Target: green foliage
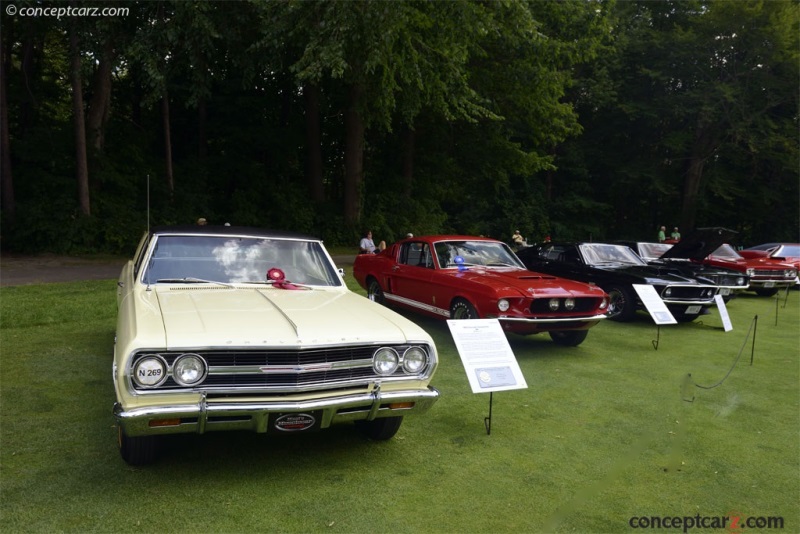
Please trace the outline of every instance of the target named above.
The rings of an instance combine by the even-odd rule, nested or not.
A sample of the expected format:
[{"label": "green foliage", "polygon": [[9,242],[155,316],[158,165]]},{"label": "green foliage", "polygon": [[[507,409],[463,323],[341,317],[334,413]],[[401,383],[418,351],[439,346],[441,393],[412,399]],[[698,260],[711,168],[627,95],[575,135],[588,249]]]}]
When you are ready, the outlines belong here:
[{"label": "green foliage", "polygon": [[[190,223],[202,215],[213,222],[267,226],[321,235],[330,244],[352,246],[367,225],[387,241],[413,233],[453,232],[505,236],[519,226],[525,235],[586,238],[650,237],[659,224],[675,225],[694,208],[698,225],[723,225],[739,230],[742,243],[796,239],[800,220],[797,131],[800,6],[791,2],[544,1],[430,2],[410,0],[391,2],[308,1],[112,3],[131,8],[128,16],[76,21],[82,47],[85,102],[91,104],[93,75],[106,43],[114,44],[110,114],[102,153],[89,155],[91,218],[78,218],[71,94],[65,20],[1,15],[7,61],[8,120],[16,220],[3,213],[2,246],[6,251],[129,251],[149,219],[152,224]],[[344,224],[344,119],[350,86],[363,90],[360,112],[366,125],[360,221]],[[318,88],[324,200],[315,202],[308,193],[305,84]],[[169,95],[174,191],[167,188],[164,124],[159,100]],[[685,206],[688,161],[703,161],[697,199]],[[406,153],[406,132],[414,132],[414,149]]]}]

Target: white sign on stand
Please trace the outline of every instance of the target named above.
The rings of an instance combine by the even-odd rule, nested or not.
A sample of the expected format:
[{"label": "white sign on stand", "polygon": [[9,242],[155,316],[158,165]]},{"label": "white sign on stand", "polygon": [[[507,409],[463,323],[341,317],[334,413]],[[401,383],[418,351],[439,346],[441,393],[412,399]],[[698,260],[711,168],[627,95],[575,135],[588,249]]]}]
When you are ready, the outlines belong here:
[{"label": "white sign on stand", "polygon": [[657,325],[668,324],[677,324],[677,321],[667,307],[652,285],[640,284],[632,284],[633,287],[649,314]]},{"label": "white sign on stand", "polygon": [[517,389],[524,389],[528,387],[520,368],[506,337],[497,319],[477,319],[473,320],[448,320],[447,322],[463,364],[473,393],[487,393]]},{"label": "white sign on stand", "polygon": [[718,294],[714,296],[720,315],[720,317],[723,323],[723,327],[725,332],[731,331],[733,329],[731,321],[722,295]]}]

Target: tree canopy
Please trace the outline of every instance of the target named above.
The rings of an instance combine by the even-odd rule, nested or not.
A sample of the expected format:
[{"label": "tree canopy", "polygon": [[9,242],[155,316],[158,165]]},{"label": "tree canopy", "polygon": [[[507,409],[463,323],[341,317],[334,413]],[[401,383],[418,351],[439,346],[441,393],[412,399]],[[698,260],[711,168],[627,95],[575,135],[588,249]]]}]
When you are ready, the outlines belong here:
[{"label": "tree canopy", "polygon": [[[659,225],[680,226],[684,234],[698,226],[719,225],[738,230],[741,244],[799,239],[800,191],[798,147],[799,5],[792,1],[658,0],[415,1],[210,1],[160,0],[156,2],[103,2],[98,16],[48,16],[40,3],[23,1],[0,14],[0,120],[2,128],[2,245],[5,250],[68,252],[128,252],[147,224],[191,223],[202,216],[212,224],[233,223],[312,233],[335,245],[353,245],[366,227],[387,242],[410,233],[458,232],[508,238],[517,227],[533,242],[547,235],[563,239],[652,239]],[[79,1],[68,4],[83,13],[99,6]]]}]

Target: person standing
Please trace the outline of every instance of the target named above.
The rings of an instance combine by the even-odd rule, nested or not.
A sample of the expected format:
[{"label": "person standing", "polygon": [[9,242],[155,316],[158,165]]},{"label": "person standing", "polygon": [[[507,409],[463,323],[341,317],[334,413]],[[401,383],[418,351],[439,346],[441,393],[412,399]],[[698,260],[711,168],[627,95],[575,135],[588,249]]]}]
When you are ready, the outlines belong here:
[{"label": "person standing", "polygon": [[665,226],[661,225],[659,230],[658,233],[658,242],[661,243],[665,242],[666,238],[665,230],[666,230]]},{"label": "person standing", "polygon": [[672,240],[679,241],[681,237],[681,235],[677,226],[675,226],[670,236]]},{"label": "person standing", "polygon": [[512,243],[517,247],[521,247],[525,245],[525,238],[521,235],[520,230],[516,230],[512,236]]}]

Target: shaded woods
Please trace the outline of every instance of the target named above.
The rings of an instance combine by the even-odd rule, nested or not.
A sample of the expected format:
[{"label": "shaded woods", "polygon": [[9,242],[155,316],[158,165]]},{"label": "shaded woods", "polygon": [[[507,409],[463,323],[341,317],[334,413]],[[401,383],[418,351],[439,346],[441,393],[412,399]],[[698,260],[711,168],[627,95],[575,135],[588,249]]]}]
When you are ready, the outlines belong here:
[{"label": "shaded woods", "polygon": [[[798,239],[800,196],[798,149],[798,6],[797,2],[643,1],[428,2],[363,0],[356,2],[72,2],[76,16],[46,16],[34,2],[4,3],[0,20],[0,117],[2,124],[2,242],[3,250],[69,252],[128,252],[150,219],[150,224],[191,223],[202,215],[212,224],[232,223],[306,232],[323,237],[329,245],[353,245],[366,226],[387,241],[412,233],[456,232],[508,237],[518,227],[533,242],[547,234],[562,239],[653,238],[658,226],[722,225],[738,230],[742,244]],[[91,8],[108,8],[104,16],[88,16]]]}]

